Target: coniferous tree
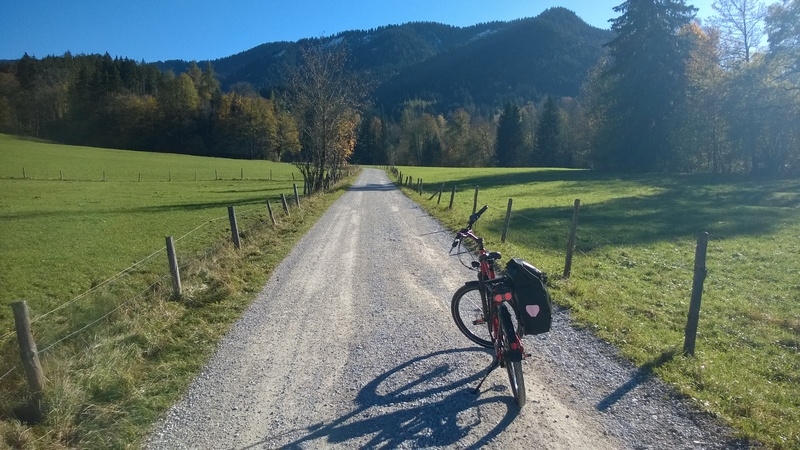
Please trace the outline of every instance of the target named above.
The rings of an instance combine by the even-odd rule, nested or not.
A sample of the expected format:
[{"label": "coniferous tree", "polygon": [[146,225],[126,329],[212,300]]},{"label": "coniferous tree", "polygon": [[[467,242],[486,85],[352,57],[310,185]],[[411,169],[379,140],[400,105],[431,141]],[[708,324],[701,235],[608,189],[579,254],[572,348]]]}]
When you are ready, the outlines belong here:
[{"label": "coniferous tree", "polygon": [[525,140],[520,109],[514,102],[508,102],[505,107],[499,118],[497,127],[496,150],[497,165],[501,167],[512,167],[520,165],[521,158],[525,156]]},{"label": "coniferous tree", "polygon": [[610,49],[611,62],[604,76],[611,79],[609,93],[613,99],[601,141],[595,156],[598,166],[609,169],[640,171],[649,171],[670,169],[672,131],[680,115],[686,89],[685,66],[691,47],[691,40],[678,34],[679,30],[693,19],[696,8],[686,5],[684,0],[629,0],[613,9],[622,15],[612,21],[612,28],[618,35],[606,45]]},{"label": "coniferous tree", "polygon": [[794,84],[795,89],[800,89],[800,0],[784,0],[770,6],[766,18],[766,28],[768,36],[770,55],[780,66],[784,75]]},{"label": "coniferous tree", "polygon": [[363,118],[359,128],[358,139],[354,148],[351,162],[358,164],[381,164],[386,163],[385,134],[385,127],[383,122],[379,117],[370,115]]},{"label": "coniferous tree", "polygon": [[563,119],[558,105],[549,95],[544,105],[540,119],[538,123],[535,139],[532,163],[533,166],[550,167],[568,167],[572,165],[570,156],[565,152],[562,133],[563,127]]}]

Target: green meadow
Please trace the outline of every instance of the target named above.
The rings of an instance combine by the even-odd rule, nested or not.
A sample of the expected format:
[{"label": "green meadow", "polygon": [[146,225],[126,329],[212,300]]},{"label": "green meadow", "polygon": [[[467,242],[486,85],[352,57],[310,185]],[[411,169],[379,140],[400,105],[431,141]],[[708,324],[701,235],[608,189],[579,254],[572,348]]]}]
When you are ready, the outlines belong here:
[{"label": "green meadow", "polygon": [[[549,273],[554,302],[569,309],[576,323],[618,347],[623,355],[646,372],[656,375],[735,428],[741,437],[759,441],[772,448],[800,448],[800,297],[800,179],[760,179],[738,175],[603,174],[591,171],[546,169],[466,169],[399,167],[404,177],[423,180],[423,195],[406,188],[408,194],[452,229],[463,227],[473,208],[475,186],[478,190],[478,207],[490,205],[475,229],[486,238],[488,248],[503,252],[504,258],[522,257]],[[697,235],[708,231],[707,270],[694,358],[683,355],[684,333],[691,296]],[[576,247],[569,280],[562,277],[575,199],[581,199]],[[500,243],[509,197],[513,203],[506,243]],[[452,212],[448,208],[453,186],[456,190]],[[434,195],[445,184],[441,199]]]},{"label": "green meadow", "polygon": [[[152,422],[177,399],[227,329],[263,285],[272,270],[308,228],[343,191],[306,199],[286,217],[278,196],[292,193],[294,166],[263,161],[245,161],[65,146],[0,135],[0,355],[0,442],[13,448],[137,448]],[[576,323],[618,347],[636,366],[663,379],[735,428],[741,436],[777,449],[800,447],[800,289],[800,180],[757,179],[734,175],[619,175],[576,170],[503,169],[449,169],[402,167],[403,175],[424,179],[425,194],[406,192],[453,230],[462,227],[472,210],[475,186],[479,187],[478,206],[490,205],[476,229],[491,249],[527,259],[549,273],[554,301],[569,310]],[[47,380],[42,418],[33,413],[13,333],[10,302],[27,300]],[[697,233],[709,232],[706,278],[695,357],[681,355],[692,282]],[[185,295],[172,299],[164,244],[165,236],[175,237]],[[582,201],[571,278],[561,278],[575,199]],[[235,205],[244,247],[232,249],[227,206]],[[514,201],[506,244],[499,242],[509,197]],[[269,222],[265,200],[272,204],[278,224]],[[447,209],[452,187],[456,187],[453,211]],[[445,183],[440,203],[434,194]]]},{"label": "green meadow", "polygon": [[[0,243],[0,253],[4,262],[0,283],[5,287],[0,294],[2,304],[21,299],[28,301],[34,311],[45,309],[82,293],[165,246],[165,236],[172,236],[176,239],[201,227],[176,244],[179,255],[205,248],[214,240],[229,235],[228,205],[235,206],[241,227],[256,217],[267,217],[266,200],[270,200],[276,211],[281,208],[280,194],[293,195],[292,173],[299,179],[299,175],[293,166],[263,161],[245,161],[43,144],[0,135],[0,230],[4,238]],[[2,311],[0,318],[7,318],[7,311]],[[166,264],[165,256],[158,261]]]},{"label": "green meadow", "polygon": [[[344,190],[302,199],[300,207],[294,206],[293,178],[301,179],[294,165],[259,161],[248,161],[67,146],[0,136],[0,299],[0,442],[12,448],[137,448],[152,422],[179,397],[233,321],[237,319],[295,243]],[[44,400],[38,405],[28,390],[14,333],[14,321],[9,303],[26,300],[46,379]],[[183,287],[181,298],[174,298],[165,248],[165,236],[174,238]],[[232,244],[228,206],[235,208],[242,248],[237,251]],[[290,203],[290,213],[285,215],[280,199],[284,193]],[[270,201],[277,224],[270,221],[266,201]]]}]

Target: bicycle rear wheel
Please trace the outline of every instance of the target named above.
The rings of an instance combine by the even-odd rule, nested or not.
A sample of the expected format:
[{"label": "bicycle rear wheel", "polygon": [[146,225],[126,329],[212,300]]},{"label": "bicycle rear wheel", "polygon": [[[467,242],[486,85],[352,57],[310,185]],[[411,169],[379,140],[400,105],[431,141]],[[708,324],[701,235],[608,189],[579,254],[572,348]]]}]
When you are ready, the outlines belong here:
[{"label": "bicycle rear wheel", "polygon": [[471,340],[481,346],[489,348],[493,346],[489,330],[490,325],[484,316],[482,300],[478,281],[467,283],[456,291],[451,301],[451,312],[454,320],[457,326],[462,333]]},{"label": "bicycle rear wheel", "polygon": [[498,309],[499,313],[501,332],[501,348],[503,361],[508,374],[512,392],[520,409],[526,402],[526,391],[524,381],[522,366],[522,350],[519,346],[514,344],[519,344],[509,309],[508,303],[504,303]]}]

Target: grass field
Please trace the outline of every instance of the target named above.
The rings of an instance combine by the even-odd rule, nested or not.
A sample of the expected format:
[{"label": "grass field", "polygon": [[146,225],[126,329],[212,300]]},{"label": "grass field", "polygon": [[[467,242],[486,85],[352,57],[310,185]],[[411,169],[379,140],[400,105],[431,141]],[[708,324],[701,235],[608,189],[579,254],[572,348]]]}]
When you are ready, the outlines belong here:
[{"label": "grass field", "polygon": [[[0,134],[0,287],[0,447],[25,448],[136,448],[154,419],[177,399],[220,338],[265,283],[272,269],[288,254],[292,246],[342,191],[306,199],[286,217],[278,196],[293,194],[293,175],[300,179],[294,166],[263,161],[244,161],[66,146],[28,141]],[[25,299],[31,311],[34,332],[46,377],[45,400],[41,408],[31,407],[14,332],[10,302]],[[164,236],[174,236],[183,284],[183,297],[172,299]],[[232,246],[227,206],[235,206],[243,248],[237,251]],[[276,227],[269,221],[265,200],[271,201],[278,223]],[[46,414],[39,424],[30,427],[19,421],[39,422],[38,409]]]},{"label": "grass field", "polygon": [[[423,179],[425,194],[408,193],[452,229],[463,227],[473,207],[475,186],[479,187],[478,208],[486,203],[490,207],[475,229],[487,238],[487,247],[502,252],[505,257],[521,256],[551,274],[553,300],[569,309],[577,323],[620,348],[623,354],[637,365],[656,374],[735,427],[741,436],[759,441],[772,448],[800,448],[800,262],[800,180],[755,179],[743,176],[681,175],[619,175],[573,170],[493,169],[463,169],[400,167],[403,176]],[[709,232],[707,268],[695,357],[681,355],[692,285],[695,248],[698,232]],[[575,199],[581,200],[576,249],[570,280],[561,278]],[[499,243],[509,197],[514,201],[506,244]],[[457,187],[453,211],[447,210],[453,185]],[[441,200],[429,197],[441,187],[445,183]]]},{"label": "grass field", "polygon": [[[35,309],[42,309],[79,294],[164,246],[166,236],[179,237],[206,223],[213,222],[178,245],[179,250],[196,250],[209,245],[210,235],[221,236],[228,231],[227,206],[234,204],[242,218],[266,215],[265,200],[271,199],[274,207],[281,193],[288,195],[293,192],[292,173],[298,174],[293,166],[262,161],[244,161],[42,144],[0,135],[0,231],[4,237],[0,244],[0,254],[6,262],[0,275],[0,304],[23,298]],[[255,178],[238,179],[243,171]],[[194,172],[205,176],[194,182]],[[69,176],[60,181],[59,170]],[[28,178],[22,179],[23,164]],[[101,182],[104,170],[108,181]],[[221,179],[214,180],[215,170]]]}]

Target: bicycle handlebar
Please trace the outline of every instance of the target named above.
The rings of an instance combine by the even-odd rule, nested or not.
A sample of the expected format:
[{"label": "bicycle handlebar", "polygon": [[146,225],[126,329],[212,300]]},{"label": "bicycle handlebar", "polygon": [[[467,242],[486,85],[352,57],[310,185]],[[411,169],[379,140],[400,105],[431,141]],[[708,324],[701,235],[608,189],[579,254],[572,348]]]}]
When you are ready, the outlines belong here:
[{"label": "bicycle handlebar", "polygon": [[469,221],[467,228],[471,229],[474,224],[480,217],[488,208],[488,205],[484,205],[480,210],[474,213],[470,216]]},{"label": "bicycle handlebar", "polygon": [[460,242],[462,237],[470,237],[476,240],[479,239],[472,232],[472,228],[474,224],[488,208],[488,205],[484,205],[481,209],[471,215],[470,215],[468,223],[466,228],[464,228],[457,233],[455,238],[452,244],[452,248],[455,248]]}]

